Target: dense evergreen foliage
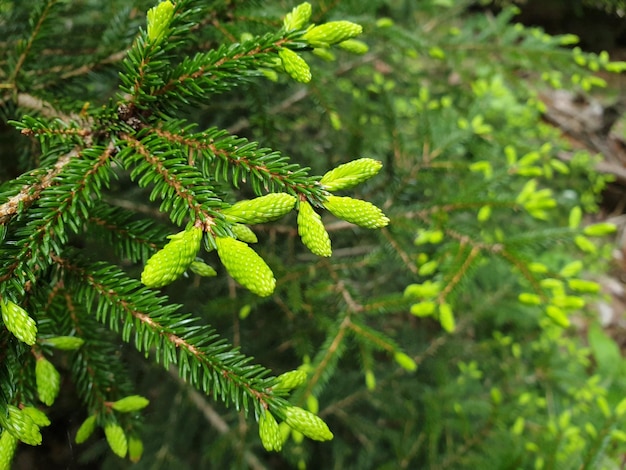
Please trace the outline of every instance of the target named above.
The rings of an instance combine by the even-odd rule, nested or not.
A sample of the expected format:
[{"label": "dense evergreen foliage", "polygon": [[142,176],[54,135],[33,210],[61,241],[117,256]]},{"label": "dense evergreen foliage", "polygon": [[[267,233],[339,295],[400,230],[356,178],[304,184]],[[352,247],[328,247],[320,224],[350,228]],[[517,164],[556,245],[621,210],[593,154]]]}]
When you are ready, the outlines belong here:
[{"label": "dense evergreen foliage", "polygon": [[516,7],[507,6],[498,13],[471,13],[469,1],[324,1],[298,4],[231,0],[123,1],[0,0],[1,63],[0,194],[0,469],[40,453],[49,466],[51,447],[58,465],[155,468],[616,468],[626,443],[624,362],[615,343],[602,331],[593,305],[601,290],[593,275],[604,270],[611,251],[602,241],[616,226],[597,219],[599,194],[610,178],[593,170],[598,159],[545,119],[544,94],[562,88],[587,97],[606,87],[605,76],[626,70],[626,64],[580,50],[574,35],[555,36],[515,23]]}]

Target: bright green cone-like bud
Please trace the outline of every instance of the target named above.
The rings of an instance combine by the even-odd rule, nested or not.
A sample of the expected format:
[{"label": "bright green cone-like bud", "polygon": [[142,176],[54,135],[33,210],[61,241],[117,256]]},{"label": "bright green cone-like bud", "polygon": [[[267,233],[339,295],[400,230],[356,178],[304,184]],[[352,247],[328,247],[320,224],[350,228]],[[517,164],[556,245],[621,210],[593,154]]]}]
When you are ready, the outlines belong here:
[{"label": "bright green cone-like bud", "polygon": [[455,322],[455,318],[451,306],[446,303],[442,303],[439,308],[439,320],[444,330],[450,333],[454,332],[456,323]]},{"label": "bright green cone-like bud", "polygon": [[277,384],[273,387],[274,391],[281,390],[289,391],[305,383],[307,378],[307,373],[302,370],[294,370],[282,374],[277,378],[278,380]]},{"label": "bright green cone-like bud", "polygon": [[327,197],[324,207],[337,217],[344,220],[366,228],[374,229],[383,227],[389,224],[389,220],[379,208],[369,202],[348,197],[331,196]]},{"label": "bright green cone-like bud", "polygon": [[141,276],[141,282],[149,287],[156,288],[164,286],[176,280],[190,265],[194,260],[199,249],[202,236],[202,229],[197,227],[196,226],[168,237],[170,240],[165,247],[153,255],[147,262]]},{"label": "bright green cone-like bud", "polygon": [[617,230],[616,224],[603,222],[604,223],[599,223],[585,227],[583,230],[584,235],[591,236],[602,236],[607,235],[613,233]]},{"label": "bright green cone-like bud", "polygon": [[351,53],[355,54],[360,55],[364,54],[368,52],[369,48],[367,44],[361,41],[353,39],[349,39],[339,43],[338,46],[343,49]]},{"label": "bright green cone-like bud", "polygon": [[286,31],[291,31],[303,28],[304,26],[309,20],[311,16],[312,10],[310,3],[306,2],[294,7],[292,11],[286,15],[283,21],[283,26]]},{"label": "bright green cone-like bud", "polygon": [[50,425],[51,423],[48,417],[40,410],[34,407],[30,406],[28,407],[24,407],[21,411],[31,418],[36,425],[40,427],[45,427]]},{"label": "bright green cone-like bud", "polygon": [[78,445],[84,442],[93,434],[96,426],[96,415],[91,415],[83,421],[76,434],[75,441]]},{"label": "bright green cone-like bud", "polygon": [[361,158],[338,166],[324,175],[319,182],[329,191],[335,191],[350,188],[367,180],[378,173],[382,166],[382,162],[369,158]]},{"label": "bright green cone-like bud", "polygon": [[320,215],[312,208],[311,204],[304,200],[299,203],[299,210],[297,220],[298,230],[304,245],[313,253],[319,256],[329,257],[332,253],[330,238],[322,222]]},{"label": "bright green cone-like bud", "polygon": [[231,276],[242,285],[254,293],[262,297],[268,296],[272,294],[275,287],[276,281],[271,270],[260,256],[245,243],[230,237],[219,237],[215,239],[218,255],[221,261]]},{"label": "bright green cone-like bud", "polygon": [[115,423],[109,423],[105,425],[104,430],[105,436],[111,450],[117,455],[122,458],[126,456],[128,449],[128,443],[127,438],[121,426]]},{"label": "bright green cone-like bud", "polygon": [[329,48],[325,47],[319,47],[312,50],[313,54],[322,59],[326,61],[331,62],[336,60],[336,56],[335,55]]},{"label": "bright green cone-like bud", "polygon": [[47,338],[42,341],[46,344],[61,350],[77,350],[84,344],[84,340],[81,338],[73,336],[56,336],[58,337]]},{"label": "bright green cone-like bud", "polygon": [[568,279],[567,283],[569,288],[575,291],[585,293],[597,293],[601,290],[601,286],[597,282],[579,279]]},{"label": "bright green cone-like bud", "polygon": [[259,417],[259,435],[264,448],[268,451],[281,451],[283,441],[279,426],[276,420],[269,410],[267,410]]},{"label": "bright green cone-like bud", "polygon": [[156,43],[160,42],[163,38],[168,28],[174,12],[174,5],[168,0],[160,3],[156,6],[147,11],[147,30],[148,38],[151,42]]},{"label": "bright green cone-like bud", "polygon": [[8,406],[9,415],[6,421],[6,429],[22,442],[29,445],[39,445],[42,441],[42,437],[39,428],[33,420],[28,414],[23,412],[18,408],[12,405]]},{"label": "bright green cone-like bud", "polygon": [[402,352],[396,352],[394,355],[394,360],[404,369],[410,372],[413,372],[417,370],[417,364],[411,357],[406,354]]},{"label": "bright green cone-like bud", "polygon": [[235,224],[231,226],[231,229],[236,238],[246,243],[257,243],[258,239],[256,235],[248,226],[241,224]]},{"label": "bright green cone-like bud", "polygon": [[128,452],[129,458],[131,462],[136,463],[140,460],[144,450],[144,448],[142,440],[135,436],[131,436],[128,440]]},{"label": "bright green cone-like bud", "polygon": [[143,396],[137,395],[132,395],[123,398],[112,403],[111,406],[116,411],[125,413],[126,412],[131,412],[138,411],[144,408],[149,405],[149,400]]},{"label": "bright green cone-like bud", "polygon": [[309,30],[301,37],[314,47],[322,47],[331,45],[345,41],[354,38],[362,33],[362,26],[358,24],[348,21],[332,21],[314,27]]},{"label": "bright green cone-like bud", "polygon": [[265,223],[279,219],[292,210],[296,202],[296,198],[290,194],[284,193],[272,193],[249,200],[240,201],[222,211],[226,218],[234,222],[249,224]]},{"label": "bright green cone-like bud", "polygon": [[293,51],[289,49],[283,48],[278,53],[285,71],[289,75],[295,80],[302,83],[309,83],[312,77],[309,66],[303,58]]},{"label": "bright green cone-like bud", "polygon": [[29,345],[33,345],[36,341],[37,329],[36,323],[28,314],[25,310],[10,300],[5,302],[5,301],[0,300],[0,306],[2,315],[2,319],[5,326],[15,337]]},{"label": "bright green cone-like bud", "polygon": [[217,273],[215,269],[209,265],[201,261],[196,261],[192,262],[190,266],[190,270],[196,274],[205,277],[213,277],[217,275]]},{"label": "bright green cone-like bud", "polygon": [[285,408],[285,421],[293,430],[297,431],[314,440],[321,441],[332,440],[333,435],[324,421],[314,414],[301,408],[293,406]]},{"label": "bright green cone-like bud", "polygon": [[53,364],[43,357],[38,357],[35,370],[36,374],[36,383],[39,399],[46,405],[51,406],[54,402],[60,390],[60,374],[53,365]]},{"label": "bright green cone-like bud", "polygon": [[18,439],[12,434],[5,429],[0,435],[0,470],[11,470],[11,465],[15,452],[18,443]]}]

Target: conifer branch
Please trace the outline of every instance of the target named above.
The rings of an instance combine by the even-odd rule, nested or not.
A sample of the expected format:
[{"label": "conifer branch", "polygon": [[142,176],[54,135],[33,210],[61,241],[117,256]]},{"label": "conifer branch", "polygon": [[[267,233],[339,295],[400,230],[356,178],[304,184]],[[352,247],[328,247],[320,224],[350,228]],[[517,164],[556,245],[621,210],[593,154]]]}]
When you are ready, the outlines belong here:
[{"label": "conifer branch", "polygon": [[38,37],[44,23],[48,17],[51,9],[58,0],[49,0],[41,12],[39,12],[39,17],[36,22],[26,43],[23,48],[11,73],[8,81],[17,89],[17,77],[21,70],[28,56],[32,49],[34,43]]},{"label": "conifer branch", "polygon": [[283,406],[284,401],[272,395],[269,390],[273,380],[261,378],[267,373],[261,366],[249,366],[250,359],[230,349],[230,345],[216,335],[212,328],[200,325],[187,314],[178,314],[179,306],[167,304],[167,299],[142,286],[116,268],[105,263],[98,263],[87,269],[69,259],[54,256],[55,263],[74,280],[74,288],[84,297],[96,303],[96,319],[117,331],[121,328],[123,340],[130,342],[134,336],[133,344],[139,351],[147,354],[154,348],[157,362],[168,368],[171,363],[178,364],[181,378],[197,388],[234,404],[237,409],[243,408],[247,413],[250,399],[256,413],[270,406]]}]

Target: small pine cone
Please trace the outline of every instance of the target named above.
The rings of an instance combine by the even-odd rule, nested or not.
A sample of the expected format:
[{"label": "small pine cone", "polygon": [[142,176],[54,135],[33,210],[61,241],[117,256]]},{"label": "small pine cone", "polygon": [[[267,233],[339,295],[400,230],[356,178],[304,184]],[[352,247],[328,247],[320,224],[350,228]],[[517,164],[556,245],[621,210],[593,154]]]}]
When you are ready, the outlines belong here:
[{"label": "small pine cone", "polygon": [[295,197],[286,193],[272,193],[249,200],[240,201],[236,203],[222,212],[230,221],[248,224],[253,224],[269,222],[280,218],[292,210],[296,201]]},{"label": "small pine cone", "polygon": [[104,431],[106,439],[112,451],[117,455],[122,458],[126,456],[128,448],[128,443],[127,438],[121,426],[116,423],[107,423],[104,427]]},{"label": "small pine cone", "polygon": [[388,225],[389,220],[379,208],[369,202],[348,197],[331,196],[327,197],[324,207],[337,217],[351,223],[370,229],[380,228]]},{"label": "small pine cone", "polygon": [[279,426],[276,420],[269,410],[267,410],[259,417],[259,435],[264,448],[268,451],[280,451],[282,448],[283,441]]},{"label": "small pine cone", "polygon": [[332,21],[314,27],[309,30],[301,37],[314,47],[325,47],[351,39],[361,34],[363,29],[361,25],[348,21]]},{"label": "small pine cone", "polygon": [[308,247],[311,252],[319,256],[329,257],[332,253],[330,238],[323,224],[320,216],[312,207],[309,202],[304,200],[300,202],[297,220],[298,230],[304,245]]},{"label": "small pine cone", "polygon": [[287,391],[291,390],[305,383],[307,377],[307,373],[302,370],[294,370],[282,374],[277,378],[278,382],[273,388],[274,391],[282,390]]},{"label": "small pine cone", "polygon": [[314,440],[321,441],[332,440],[333,435],[324,421],[314,414],[301,408],[293,406],[285,408],[285,421],[293,430],[297,431]]},{"label": "small pine cone", "polygon": [[0,470],[10,470],[12,466],[11,464],[17,447],[18,441],[17,437],[16,437],[5,429],[0,435]]},{"label": "small pine cone", "polygon": [[22,442],[29,445],[39,445],[42,441],[42,437],[39,428],[33,420],[28,414],[23,412],[15,406],[9,405],[8,407],[9,415],[6,429]]},{"label": "small pine cone", "polygon": [[48,406],[51,406],[54,402],[60,390],[60,375],[52,363],[43,357],[39,357],[37,361],[35,369],[36,383],[39,399]]},{"label": "small pine cone", "polygon": [[85,442],[93,433],[95,429],[96,425],[96,415],[91,415],[85,419],[79,428],[76,434],[75,438],[75,442],[78,444]]},{"label": "small pine cone", "polygon": [[190,266],[190,270],[196,274],[203,277],[213,277],[217,275],[216,270],[211,266],[207,264],[202,261],[196,261],[198,260],[192,262]]},{"label": "small pine cone", "polygon": [[154,288],[162,287],[176,280],[189,266],[194,260],[199,249],[202,236],[202,229],[197,227],[196,226],[168,237],[170,240],[165,247],[153,255],[147,262],[141,276],[141,281],[144,285]]},{"label": "small pine cone", "polygon": [[232,224],[231,229],[236,238],[246,243],[257,243],[258,239],[256,235],[247,225],[241,224]]},{"label": "small pine cone", "polygon": [[262,297],[268,296],[272,294],[274,290],[276,281],[271,270],[260,256],[245,243],[230,237],[219,237],[215,239],[218,255],[221,261],[231,276],[242,285],[254,293]]},{"label": "small pine cone", "polygon": [[295,80],[302,83],[309,83],[312,77],[309,66],[303,58],[293,51],[284,47],[278,53],[285,71],[289,75]]},{"label": "small pine cone", "polygon": [[326,173],[319,182],[329,191],[333,191],[345,189],[352,187],[365,181],[378,173],[382,166],[382,162],[369,158],[362,158],[340,165]]},{"label": "small pine cone", "polygon": [[5,302],[0,299],[0,306],[2,315],[2,319],[5,326],[14,336],[28,345],[32,345],[36,342],[37,328],[35,321],[28,314],[25,310],[10,300]]},{"label": "small pine cone", "polygon": [[311,16],[312,10],[311,3],[305,2],[293,8],[291,12],[286,15],[283,21],[284,28],[287,32],[303,28],[303,27],[309,20]]}]

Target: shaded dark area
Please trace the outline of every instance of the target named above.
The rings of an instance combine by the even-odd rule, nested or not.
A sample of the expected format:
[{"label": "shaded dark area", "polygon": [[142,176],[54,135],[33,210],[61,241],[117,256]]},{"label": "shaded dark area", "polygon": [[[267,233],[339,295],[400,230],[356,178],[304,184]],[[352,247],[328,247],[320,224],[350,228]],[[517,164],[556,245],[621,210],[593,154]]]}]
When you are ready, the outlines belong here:
[{"label": "shaded dark area", "polygon": [[541,26],[550,34],[575,34],[581,38],[580,46],[585,50],[596,52],[606,50],[610,52],[626,47],[626,21],[619,11],[605,11],[603,2],[597,2],[597,7],[591,6],[589,2],[562,0],[551,0],[547,1],[535,0],[528,0],[520,5],[521,13],[518,18],[523,24]]}]

